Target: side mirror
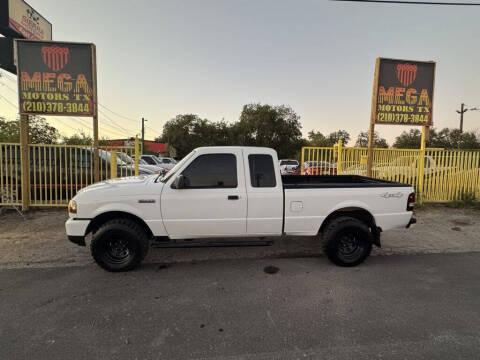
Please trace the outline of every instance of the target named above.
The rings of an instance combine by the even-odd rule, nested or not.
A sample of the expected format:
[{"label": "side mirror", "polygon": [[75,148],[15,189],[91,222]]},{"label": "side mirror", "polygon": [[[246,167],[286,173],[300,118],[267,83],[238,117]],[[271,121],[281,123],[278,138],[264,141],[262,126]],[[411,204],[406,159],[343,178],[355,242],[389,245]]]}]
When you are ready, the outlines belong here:
[{"label": "side mirror", "polygon": [[185,188],[185,176],[183,175],[179,175],[174,181],[172,184],[172,188],[178,189],[182,189]]}]

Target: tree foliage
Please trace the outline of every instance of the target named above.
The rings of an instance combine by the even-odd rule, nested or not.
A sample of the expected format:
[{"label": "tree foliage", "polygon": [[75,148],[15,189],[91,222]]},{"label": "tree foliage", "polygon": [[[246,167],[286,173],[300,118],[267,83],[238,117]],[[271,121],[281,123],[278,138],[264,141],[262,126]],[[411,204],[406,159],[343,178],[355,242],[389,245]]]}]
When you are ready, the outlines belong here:
[{"label": "tree foliage", "polygon": [[[30,116],[29,123],[29,143],[36,144],[51,144],[56,143],[60,135],[57,129],[47,123],[46,119],[38,116]],[[0,118],[0,142],[13,142],[18,143],[20,140],[20,123],[19,119],[12,121],[8,121],[3,118]]]},{"label": "tree foliage", "polygon": [[233,124],[231,129],[233,144],[249,146],[259,146],[270,147],[274,149],[278,152],[280,158],[289,157],[296,153],[302,145],[302,139],[300,118],[290,107],[282,105],[276,106],[257,104],[248,104],[243,107],[239,122]]},{"label": "tree foliage", "polygon": [[[69,145],[92,145],[93,143],[93,137],[90,135],[82,131],[82,132],[74,134],[70,136],[62,136],[60,141],[64,144]],[[104,145],[108,145],[109,140],[105,137],[103,137],[99,139],[99,144],[100,146]]]},{"label": "tree foliage", "polygon": [[329,147],[335,145],[340,140],[342,140],[343,145],[347,145],[350,140],[350,134],[345,130],[340,130],[333,132],[326,136],[319,132],[313,130],[308,133],[308,145],[310,146],[325,147]]},{"label": "tree foliage", "polygon": [[[357,138],[355,145],[357,147],[368,147],[369,136],[369,132],[360,132],[360,133]],[[386,139],[380,137],[380,135],[376,132],[374,132],[374,147],[377,148],[388,148],[389,146],[386,140]]]},{"label": "tree foliage", "polygon": [[177,156],[181,158],[197,147],[204,146],[227,145],[229,140],[229,126],[224,122],[213,123],[206,119],[202,119],[198,116],[194,114],[184,114],[182,115],[177,115],[174,119],[168,120],[164,126],[162,136],[156,139],[156,141],[166,142],[177,150]]},{"label": "tree foliage", "polygon": [[331,141],[332,145],[338,143],[339,139],[340,141],[341,139],[344,146],[347,145],[350,140],[350,134],[345,130],[338,130],[338,131],[330,133],[328,137],[329,140]]},{"label": "tree foliage", "polygon": [[255,104],[244,105],[239,121],[230,125],[223,121],[213,122],[193,114],[178,115],[173,119],[169,120],[164,126],[162,136],[155,140],[166,142],[177,150],[178,157],[182,157],[195,148],[200,146],[227,145],[262,146],[275,148],[281,157],[291,156],[297,152],[303,144],[301,136],[299,117],[290,107]]},{"label": "tree foliage", "polygon": [[[453,129],[445,128],[439,131],[433,128],[430,131],[430,136],[426,143],[426,146],[432,148],[457,149],[480,149],[480,140],[478,135],[474,132],[465,132],[461,133],[459,129]],[[418,129],[412,129],[408,132],[404,131],[401,135],[397,137],[393,146],[396,148],[411,148],[413,149],[420,148],[421,138],[421,131]]]}]

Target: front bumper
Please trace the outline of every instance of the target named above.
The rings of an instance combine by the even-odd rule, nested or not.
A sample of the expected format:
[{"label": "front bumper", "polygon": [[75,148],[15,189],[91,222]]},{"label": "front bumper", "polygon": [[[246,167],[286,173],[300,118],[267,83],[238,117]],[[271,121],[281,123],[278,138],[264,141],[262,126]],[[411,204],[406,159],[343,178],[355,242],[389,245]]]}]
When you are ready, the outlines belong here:
[{"label": "front bumper", "polygon": [[86,231],[90,222],[90,219],[82,219],[70,218],[65,222],[66,233],[70,241],[76,244],[81,246],[85,246],[85,239]]}]

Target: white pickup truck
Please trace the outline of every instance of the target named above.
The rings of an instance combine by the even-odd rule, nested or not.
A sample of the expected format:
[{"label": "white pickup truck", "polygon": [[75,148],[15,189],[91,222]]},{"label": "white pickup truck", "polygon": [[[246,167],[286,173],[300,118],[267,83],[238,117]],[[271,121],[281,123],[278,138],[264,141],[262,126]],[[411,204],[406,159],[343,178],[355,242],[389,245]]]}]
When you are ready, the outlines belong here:
[{"label": "white pickup truck", "polygon": [[124,271],[133,269],[140,264],[151,247],[233,246],[252,245],[252,241],[247,239],[281,236],[319,236],[323,243],[323,249],[330,260],[340,266],[356,266],[369,256],[373,244],[380,246],[380,231],[409,226],[416,221],[412,216],[415,197],[412,186],[353,175],[341,176],[281,176],[276,152],[270,148],[248,147],[205,147],[195,149],[164,176],[140,176],[103,181],[87,187],[78,192],[69,205],[69,218],[65,225],[68,238],[74,243],[85,246],[85,238],[89,235],[91,253],[96,262],[103,268],[110,271]]}]

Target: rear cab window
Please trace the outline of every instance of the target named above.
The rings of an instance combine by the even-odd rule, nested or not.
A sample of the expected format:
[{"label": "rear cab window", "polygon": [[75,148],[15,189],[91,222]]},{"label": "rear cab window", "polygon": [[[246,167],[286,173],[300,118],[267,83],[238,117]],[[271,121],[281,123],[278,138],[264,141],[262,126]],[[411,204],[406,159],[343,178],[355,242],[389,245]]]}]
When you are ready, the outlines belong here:
[{"label": "rear cab window", "polygon": [[267,154],[249,154],[248,159],[250,174],[250,181],[252,187],[264,188],[265,187],[269,188],[276,187],[277,184],[276,179],[275,169],[272,156]]}]

